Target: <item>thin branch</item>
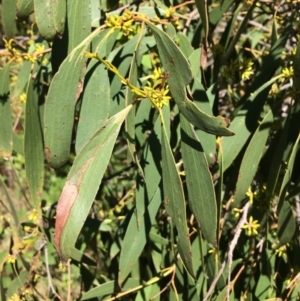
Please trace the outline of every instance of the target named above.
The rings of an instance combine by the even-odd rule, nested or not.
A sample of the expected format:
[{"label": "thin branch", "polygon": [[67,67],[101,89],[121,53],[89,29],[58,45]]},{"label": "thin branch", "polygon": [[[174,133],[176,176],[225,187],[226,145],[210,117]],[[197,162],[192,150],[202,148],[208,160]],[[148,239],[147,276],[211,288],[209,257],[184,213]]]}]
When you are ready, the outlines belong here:
[{"label": "thin branch", "polygon": [[229,300],[230,291],[231,271],[233,252],[235,248],[242,231],[242,227],[247,221],[247,215],[249,210],[250,204],[250,202],[247,202],[245,206],[243,208],[243,214],[238,224],[237,225],[234,237],[230,244],[228,253],[227,257],[222,264],[222,265],[217,275],[214,279],[208,291],[203,300],[203,301],[207,301],[213,292],[217,283],[219,279],[223,273],[227,260],[228,262],[228,282],[226,300]]},{"label": "thin branch", "polygon": [[236,228],[235,234],[233,239],[230,244],[229,248],[228,257],[228,281],[226,299],[224,300],[229,300],[230,296],[230,290],[231,274],[231,270],[233,257],[233,253],[236,246],[239,238],[241,234],[242,230],[242,228],[247,221],[247,217],[250,205],[250,202],[247,202],[245,206],[243,208],[243,213],[241,218]]}]

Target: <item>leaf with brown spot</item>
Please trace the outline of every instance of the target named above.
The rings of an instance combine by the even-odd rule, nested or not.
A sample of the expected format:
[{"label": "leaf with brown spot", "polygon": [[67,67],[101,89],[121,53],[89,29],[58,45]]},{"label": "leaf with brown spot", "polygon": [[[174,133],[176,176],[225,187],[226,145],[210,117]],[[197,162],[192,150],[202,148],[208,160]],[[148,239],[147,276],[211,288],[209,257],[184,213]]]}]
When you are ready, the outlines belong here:
[{"label": "leaf with brown spot", "polygon": [[71,256],[73,247],[88,215],[98,189],[110,158],[122,124],[132,107],[132,105],[130,105],[106,121],[101,128],[97,130],[90,140],[86,144],[82,149],[76,158],[72,167],[68,175],[66,183],[59,200],[55,229],[55,245],[62,259],[66,262]]},{"label": "leaf with brown spot", "polygon": [[56,220],[54,236],[54,243],[59,253],[61,254],[60,246],[59,244],[62,231],[63,230],[68,218],[68,214],[70,211],[78,195],[78,191],[77,186],[67,181],[64,187],[60,197],[58,201],[58,203],[56,211]]}]

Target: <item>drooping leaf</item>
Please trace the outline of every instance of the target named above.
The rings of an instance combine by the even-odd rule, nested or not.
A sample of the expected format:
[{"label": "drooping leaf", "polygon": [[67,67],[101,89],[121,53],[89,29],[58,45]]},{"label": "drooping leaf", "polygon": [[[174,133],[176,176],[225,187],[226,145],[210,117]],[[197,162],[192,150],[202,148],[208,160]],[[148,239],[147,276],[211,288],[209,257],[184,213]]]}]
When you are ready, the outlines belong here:
[{"label": "drooping leaf", "polygon": [[187,97],[185,89],[192,79],[191,69],[186,58],[184,56],[180,50],[168,35],[159,29],[151,23],[147,21],[147,23],[154,35],[157,45],[161,60],[168,78],[167,82],[168,82],[173,97],[181,113],[185,116],[188,121],[198,128],[208,133],[223,136],[230,136],[234,134],[227,127],[229,124],[229,120],[219,116],[217,117],[211,116],[203,112],[191,101]]},{"label": "drooping leaf", "polygon": [[38,81],[34,81],[30,79],[27,89],[27,93],[25,123],[24,152],[25,158],[25,168],[28,185],[32,200],[35,205],[35,209],[39,207],[40,199],[43,190],[44,176],[44,159],[43,138],[42,131],[41,120],[39,112],[39,95],[37,90],[39,85]]},{"label": "drooping leaf", "polygon": [[85,40],[72,51],[60,66],[59,70],[55,75],[50,86],[45,106],[44,121],[44,130],[45,148],[46,158],[52,168],[57,168],[63,165],[68,159],[71,144],[75,105],[82,88],[82,83],[80,80],[85,59],[84,54],[92,39],[98,34],[99,30],[95,30],[92,34],[88,36]]},{"label": "drooping leaf", "polygon": [[[34,0],[34,7],[35,19],[39,30],[42,36],[47,40],[51,40],[57,35],[59,36],[63,34],[65,26],[66,10],[66,0],[55,0],[57,1],[50,0],[46,0],[42,1],[38,0]],[[74,2],[76,1],[71,1]]]},{"label": "drooping leaf", "polygon": [[186,207],[183,189],[181,180],[177,170],[174,158],[169,144],[168,137],[164,124],[162,126],[162,173],[164,196],[164,201],[167,213],[169,214],[172,219],[174,223],[178,233],[178,239],[177,244],[179,253],[184,264],[187,270],[192,277],[194,277],[193,262],[191,247],[188,232],[186,216]]},{"label": "drooping leaf", "polygon": [[0,72],[0,134],[1,132],[0,139],[0,156],[10,157],[11,155],[13,145],[12,144],[13,139],[12,122],[11,112],[10,95],[9,80],[9,76],[10,64],[6,64]]},{"label": "drooping leaf", "polygon": [[64,187],[58,202],[55,229],[55,245],[62,259],[66,260],[71,256],[71,252],[91,207],[110,158],[118,134],[121,126],[124,120],[132,107],[132,105],[130,105],[106,121],[103,125],[94,135],[77,156],[67,178],[67,181]]},{"label": "drooping leaf", "polygon": [[265,145],[269,135],[270,128],[272,124],[273,120],[273,115],[272,110],[269,110],[257,129],[252,138],[243,157],[241,165],[239,172],[239,176],[236,187],[236,191],[234,197],[234,204],[237,208],[245,197],[246,197],[246,193],[251,184],[256,173],[258,165],[263,154],[265,149]]},{"label": "drooping leaf", "polygon": [[205,239],[211,244],[216,245],[217,240],[216,236],[217,224],[217,214],[216,199],[211,175],[204,152],[196,134],[193,130],[191,126],[185,118],[182,115],[180,119],[181,131],[181,141],[183,163],[185,171],[187,187],[189,195],[189,205],[199,225]]}]

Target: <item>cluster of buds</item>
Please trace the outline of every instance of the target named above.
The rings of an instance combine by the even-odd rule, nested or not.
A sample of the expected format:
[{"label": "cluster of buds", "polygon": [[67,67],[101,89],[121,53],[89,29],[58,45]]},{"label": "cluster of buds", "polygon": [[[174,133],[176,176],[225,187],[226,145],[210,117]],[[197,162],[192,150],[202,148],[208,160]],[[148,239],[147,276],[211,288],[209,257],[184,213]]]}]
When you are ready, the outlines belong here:
[{"label": "cluster of buds", "polygon": [[107,16],[107,20],[105,22],[106,26],[115,29],[120,29],[123,33],[125,36],[129,35],[132,31],[133,33],[132,24],[134,21],[131,11],[127,10],[126,9],[123,16]]}]

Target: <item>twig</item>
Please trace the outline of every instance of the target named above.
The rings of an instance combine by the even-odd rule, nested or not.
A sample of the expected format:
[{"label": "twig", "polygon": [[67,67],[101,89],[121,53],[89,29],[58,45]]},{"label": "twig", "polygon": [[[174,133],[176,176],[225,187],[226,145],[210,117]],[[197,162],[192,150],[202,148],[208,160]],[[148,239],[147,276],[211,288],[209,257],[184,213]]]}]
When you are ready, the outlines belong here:
[{"label": "twig", "polygon": [[155,299],[165,291],[174,281],[175,274],[176,272],[176,268],[174,264],[174,272],[173,270],[172,276],[170,280],[161,291],[160,290],[157,294],[150,298],[150,301],[154,300]]},{"label": "twig", "polygon": [[242,226],[246,223],[248,211],[250,206],[250,202],[247,202],[245,206],[243,208],[243,214],[236,228],[236,231],[233,239],[230,244],[228,253],[227,258],[227,260],[224,260],[220,269],[217,275],[214,279],[208,291],[203,300],[203,301],[207,301],[210,296],[213,292],[217,283],[217,282],[223,273],[224,269],[226,265],[226,262],[228,259],[228,282],[226,299],[224,300],[229,300],[230,288],[230,283],[231,279],[230,274],[231,276],[231,271],[233,252],[242,231]]},{"label": "twig", "polygon": [[198,14],[198,9],[194,9],[189,15],[187,20],[185,24],[185,28],[183,30],[183,34],[187,35],[186,34],[187,30],[191,22],[194,18],[198,18],[199,12]]},{"label": "twig", "polygon": [[202,301],[207,301],[210,296],[212,293],[217,283],[217,282],[223,273],[224,269],[226,265],[226,259],[222,264],[222,265],[217,275],[214,279],[207,293]]},{"label": "twig", "polygon": [[48,249],[46,245],[42,248],[44,248],[45,262],[47,276],[48,282],[48,290],[50,287],[52,294],[53,294],[61,301],[63,301],[59,295],[55,290],[54,285],[53,287],[51,275],[49,268],[48,253]]},{"label": "twig", "polygon": [[237,244],[239,238],[241,234],[243,225],[247,222],[247,217],[250,205],[250,202],[247,202],[245,206],[243,208],[243,213],[241,218],[236,228],[235,234],[233,239],[230,244],[229,248],[228,257],[228,283],[227,288],[226,299],[224,300],[229,300],[230,296],[230,289],[231,275],[231,271],[233,255],[234,250]]}]

